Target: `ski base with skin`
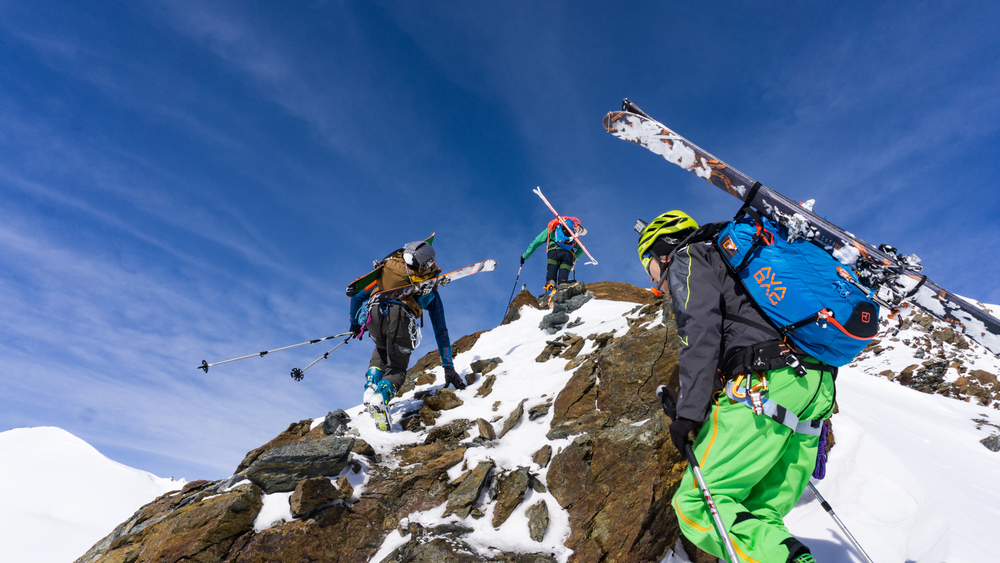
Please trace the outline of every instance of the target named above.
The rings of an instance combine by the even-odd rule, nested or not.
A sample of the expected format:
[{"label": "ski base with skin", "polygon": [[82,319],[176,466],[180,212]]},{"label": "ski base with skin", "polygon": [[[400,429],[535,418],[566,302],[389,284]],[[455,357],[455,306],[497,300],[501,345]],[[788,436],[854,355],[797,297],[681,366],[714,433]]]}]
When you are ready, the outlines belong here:
[{"label": "ski base with skin", "polygon": [[642,147],[707,181],[754,208],[763,215],[786,227],[793,236],[805,238],[828,252],[843,264],[854,269],[861,279],[865,289],[882,305],[894,311],[904,302],[912,302],[934,316],[949,323],[966,336],[1000,357],[1000,320],[974,304],[944,289],[920,273],[922,268],[916,256],[899,256],[894,248],[885,246],[875,247],[816,214],[810,209],[763,185],[730,166],[649,116],[626,98],[621,111],[608,112],[603,119],[604,128],[614,136]]}]

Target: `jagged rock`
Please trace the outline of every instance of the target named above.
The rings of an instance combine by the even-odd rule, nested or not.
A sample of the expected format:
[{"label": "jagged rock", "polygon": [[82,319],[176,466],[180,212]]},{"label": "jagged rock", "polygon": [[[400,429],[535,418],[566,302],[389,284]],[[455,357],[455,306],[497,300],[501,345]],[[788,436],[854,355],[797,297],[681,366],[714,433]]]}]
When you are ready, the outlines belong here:
[{"label": "jagged rock", "polygon": [[519,423],[522,417],[523,417],[524,405],[527,399],[522,399],[516,408],[513,410],[504,423],[501,433],[499,434],[499,438],[502,438]]},{"label": "jagged rock", "polygon": [[981,442],[985,447],[991,451],[996,452],[1000,451],[1000,435],[992,435],[988,437],[981,440]]},{"label": "jagged rock", "polygon": [[496,376],[492,374],[488,374],[484,379],[477,391],[476,394],[477,397],[485,397],[489,395],[492,391],[492,387],[496,380]]},{"label": "jagged rock", "polygon": [[571,360],[575,358],[583,348],[586,342],[581,336],[573,336],[567,343],[568,347],[560,355],[561,358]]},{"label": "jagged rock", "polygon": [[494,528],[499,528],[506,521],[523,499],[529,484],[528,468],[521,467],[516,470],[504,475],[499,478],[498,491],[492,524]]},{"label": "jagged rock", "polygon": [[492,424],[485,420],[481,418],[476,420],[480,436],[487,440],[491,441],[496,439],[496,434]]},{"label": "jagged rock", "polygon": [[424,399],[424,406],[432,410],[437,411],[450,410],[456,408],[464,403],[457,395],[454,390],[445,388],[438,390],[435,394]]},{"label": "jagged rock", "polygon": [[553,450],[551,445],[546,444],[533,454],[532,461],[542,468],[546,467],[551,459]]},{"label": "jagged rock", "polygon": [[375,450],[369,443],[364,440],[359,438],[355,438],[355,443],[351,450],[353,454],[354,453],[370,458],[375,456]]},{"label": "jagged rock", "polygon": [[466,419],[458,419],[444,425],[436,427],[428,432],[425,444],[429,444],[439,441],[454,444],[464,439],[469,437],[468,430],[472,427],[472,423]]},{"label": "jagged rock", "polygon": [[[248,482],[228,492],[217,494],[206,494],[204,490],[166,495],[145,506],[75,562],[77,563],[165,561],[220,562],[240,537],[252,531],[254,521],[262,505],[260,489]],[[180,506],[182,499],[195,499]]]},{"label": "jagged rock", "polygon": [[669,504],[684,469],[684,460],[671,444],[666,427],[668,419],[661,412],[639,427],[621,422],[610,428],[580,436],[553,458],[547,473],[549,490],[562,507],[569,512],[571,532],[564,544],[573,550],[575,561],[659,561],[679,535],[675,512]]},{"label": "jagged rock", "polygon": [[482,359],[474,361],[470,364],[470,369],[475,373],[486,375],[504,361],[500,358],[496,357],[494,358],[486,359]]},{"label": "jagged rock", "polygon": [[534,406],[529,409],[529,420],[535,420],[544,416],[547,415],[552,405],[552,400],[544,403]]},{"label": "jagged rock", "polygon": [[414,382],[415,386],[429,385],[434,383],[436,380],[436,375],[432,372],[424,372],[417,376]]},{"label": "jagged rock", "polygon": [[577,281],[559,286],[552,297],[552,302],[555,304],[561,304],[566,303],[579,296],[585,295],[587,292],[587,285],[582,281]]},{"label": "jagged rock", "polygon": [[350,453],[355,441],[353,438],[329,436],[288,445],[270,451],[260,456],[244,471],[244,475],[267,493],[292,491],[298,482],[307,478],[319,476],[337,476],[350,462]]},{"label": "jagged rock", "polygon": [[310,432],[312,419],[306,419],[289,425],[288,428],[266,444],[249,452],[237,467],[235,473],[240,474],[255,461],[258,457],[267,452],[277,448],[302,441]]},{"label": "jagged rock", "polygon": [[529,535],[531,539],[537,542],[542,542],[548,527],[549,520],[547,505],[544,500],[541,500],[526,510],[525,514],[529,519]]},{"label": "jagged rock", "polygon": [[425,403],[419,411],[418,414],[420,422],[425,426],[435,426],[437,417],[440,417],[440,411],[432,409]]},{"label": "jagged rock", "polygon": [[540,354],[536,357],[535,361],[541,363],[548,361],[557,351],[561,351],[564,345],[561,341],[548,341],[546,346]]},{"label": "jagged rock", "polygon": [[615,334],[614,331],[609,331],[604,333],[598,334],[587,338],[593,339],[597,348],[602,348],[608,344],[614,337]]},{"label": "jagged rock", "polygon": [[531,293],[526,290],[522,290],[512,299],[507,312],[501,324],[505,325],[516,320],[520,319],[520,309],[524,306],[529,306],[535,309],[542,309],[537,300]]},{"label": "jagged rock", "polygon": [[493,461],[483,461],[478,464],[476,468],[464,475],[459,485],[448,497],[447,505],[442,517],[454,514],[462,518],[467,517],[475,503],[490,472],[494,466]]},{"label": "jagged rock", "polygon": [[335,411],[329,412],[322,425],[323,432],[327,435],[343,435],[346,431],[351,420],[350,416],[343,409],[338,409]]},{"label": "jagged rock", "polygon": [[658,299],[653,293],[647,289],[637,287],[627,283],[606,281],[601,282],[594,282],[587,285],[587,290],[593,293],[596,299],[624,302],[647,304],[654,304]]},{"label": "jagged rock", "polygon": [[543,317],[543,318],[539,325],[540,329],[549,333],[550,334],[554,334],[566,324],[569,322],[570,318],[568,314],[564,312],[553,312]]},{"label": "jagged rock", "polygon": [[289,500],[292,516],[296,518],[300,518],[312,512],[318,508],[343,498],[340,492],[327,477],[314,477],[299,482]]}]

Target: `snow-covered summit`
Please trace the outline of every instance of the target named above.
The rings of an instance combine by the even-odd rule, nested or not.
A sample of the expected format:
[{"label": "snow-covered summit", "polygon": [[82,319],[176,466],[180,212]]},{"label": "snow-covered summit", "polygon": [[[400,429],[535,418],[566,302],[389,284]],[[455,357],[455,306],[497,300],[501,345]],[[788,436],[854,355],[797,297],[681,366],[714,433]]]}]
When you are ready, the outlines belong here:
[{"label": "snow-covered summit", "polygon": [[93,544],[142,505],[165,493],[182,487],[185,482],[161,478],[110,460],[84,441],[58,427],[17,428],[0,433],[0,560],[13,563],[68,563],[81,555]]}]

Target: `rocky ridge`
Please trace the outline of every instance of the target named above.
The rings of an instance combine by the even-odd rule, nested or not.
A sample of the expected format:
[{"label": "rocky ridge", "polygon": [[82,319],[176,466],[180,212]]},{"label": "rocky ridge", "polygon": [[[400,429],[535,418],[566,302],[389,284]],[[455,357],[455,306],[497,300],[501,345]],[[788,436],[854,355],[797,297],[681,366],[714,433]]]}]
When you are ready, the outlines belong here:
[{"label": "rocky ridge", "polygon": [[[559,311],[540,311],[537,298],[524,291],[516,297],[502,326],[455,341],[456,366],[470,385],[465,391],[444,390],[439,357],[432,351],[414,364],[394,404],[395,426],[391,435],[370,431],[367,416],[359,409],[293,423],[270,442],[248,453],[231,478],[214,482],[196,481],[145,506],[85,554],[76,563],[169,561],[224,562],[361,561],[656,562],[681,539],[670,501],[686,464],[668,440],[667,423],[652,392],[660,384],[676,385],[677,334],[668,314],[663,325],[662,299],[625,283],[576,284],[553,302],[571,304]],[[995,368],[950,328],[917,311],[903,311],[902,320],[884,331],[853,364],[857,369],[927,392],[939,393],[998,408]],[[694,562],[710,559],[684,543]],[[560,322],[545,322],[545,317],[558,313]]]}]

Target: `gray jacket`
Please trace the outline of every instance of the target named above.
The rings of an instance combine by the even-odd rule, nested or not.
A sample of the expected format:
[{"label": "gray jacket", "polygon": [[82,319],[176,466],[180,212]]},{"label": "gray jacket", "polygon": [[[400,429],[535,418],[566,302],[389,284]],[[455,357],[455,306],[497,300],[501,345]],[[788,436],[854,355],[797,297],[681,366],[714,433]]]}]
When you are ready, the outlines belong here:
[{"label": "gray jacket", "polygon": [[[676,250],[668,270],[668,286],[672,298],[678,334],[680,339],[679,368],[680,387],[677,408],[677,416],[700,422],[707,418],[718,370],[728,351],[780,337],[754,305],[739,279],[735,278],[712,241],[694,243]],[[751,324],[733,317],[750,320]]]}]

